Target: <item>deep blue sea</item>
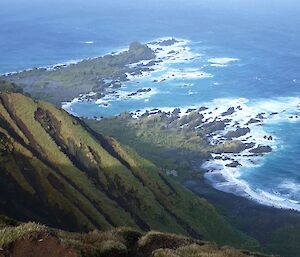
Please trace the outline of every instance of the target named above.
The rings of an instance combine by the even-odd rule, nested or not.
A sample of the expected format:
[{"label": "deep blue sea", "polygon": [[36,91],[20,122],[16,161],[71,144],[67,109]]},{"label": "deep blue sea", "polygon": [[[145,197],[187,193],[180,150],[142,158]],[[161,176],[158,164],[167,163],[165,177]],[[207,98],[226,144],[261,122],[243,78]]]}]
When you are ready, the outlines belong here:
[{"label": "deep blue sea", "polygon": [[[165,75],[166,71],[157,72],[148,77],[137,79],[123,86],[123,92],[130,92],[142,87],[150,87],[154,89],[149,97],[118,100],[110,100],[107,108],[94,103],[77,103],[72,106],[72,113],[82,116],[112,116],[121,112],[154,107],[178,107],[196,105],[211,102],[216,99],[246,99],[248,105],[258,109],[275,109],[283,112],[285,108],[295,107],[291,114],[297,115],[299,110],[295,106],[295,101],[300,101],[300,3],[292,0],[202,0],[164,0],[144,0],[76,1],[0,0],[0,73],[9,72],[34,67],[38,67],[91,57],[99,56],[117,50],[124,49],[133,41],[149,42],[160,37],[173,37],[189,40],[186,46],[196,57],[192,60],[170,64],[169,69],[174,73],[183,72],[188,75],[154,85],[153,80]],[[259,164],[252,167],[242,167],[237,178],[249,187],[255,200],[269,199],[271,204],[300,210],[300,124],[297,120],[279,119],[265,125],[264,130],[276,137],[276,150],[265,156]],[[205,78],[193,78],[193,72],[201,71],[211,75]],[[235,61],[223,63],[225,58],[234,58]]]}]

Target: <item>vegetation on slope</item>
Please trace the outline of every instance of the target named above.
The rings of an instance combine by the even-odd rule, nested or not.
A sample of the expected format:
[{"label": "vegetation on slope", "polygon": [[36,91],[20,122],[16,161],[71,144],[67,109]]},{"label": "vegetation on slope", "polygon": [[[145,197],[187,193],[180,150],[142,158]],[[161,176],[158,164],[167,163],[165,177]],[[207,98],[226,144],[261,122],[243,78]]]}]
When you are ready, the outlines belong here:
[{"label": "vegetation on slope", "polygon": [[[221,122],[211,122],[206,124],[200,129],[194,129],[198,126],[203,123],[203,116],[197,112],[190,112],[179,119],[176,114],[168,116],[164,113],[159,113],[152,115],[145,115],[137,119],[132,118],[130,114],[124,113],[116,117],[99,120],[85,119],[84,121],[97,132],[102,133],[107,136],[112,136],[122,143],[131,147],[146,158],[168,171],[172,170],[176,170],[179,177],[186,176],[187,172],[198,167],[202,162],[210,158],[211,153],[234,152],[238,152],[245,149],[242,141],[229,139],[223,143],[216,145],[212,145],[208,142],[207,138],[210,133],[225,125]],[[188,122],[189,126],[182,126]]]},{"label": "vegetation on slope", "polygon": [[[143,116],[138,119],[132,118],[130,114],[126,113],[112,118],[103,119],[99,121],[95,120],[85,120],[93,129],[108,136],[115,136],[119,141],[132,147],[139,153],[163,168],[164,172],[168,175],[178,179],[197,194],[209,200],[234,226],[258,240],[261,246],[260,251],[271,253],[277,253],[286,257],[291,257],[298,256],[300,252],[299,243],[299,226],[300,218],[299,213],[286,210],[279,210],[259,205],[249,200],[221,192],[214,189],[204,181],[202,177],[203,171],[199,170],[200,163],[208,158],[210,153],[217,151],[235,151],[241,146],[237,140],[228,140],[228,143],[216,147],[210,145],[206,140],[206,131],[202,130],[195,131],[190,127],[181,127],[182,120],[196,121],[196,126],[200,122],[192,112],[182,118],[173,120],[160,113],[149,116]],[[169,251],[170,256],[177,254],[171,251]],[[211,127],[205,127],[210,131]],[[189,186],[191,182],[193,186]]]},{"label": "vegetation on slope", "polygon": [[79,120],[56,108],[50,104],[35,101],[21,94],[12,94],[2,93],[0,97],[0,203],[2,211],[10,216],[23,220],[35,220],[57,227],[73,230],[107,229],[124,225],[143,230],[153,229],[190,235],[196,238],[203,238],[216,241],[221,244],[228,244],[240,246],[255,247],[256,242],[232,228],[226,220],[220,216],[208,202],[195,196],[190,192],[167,178],[155,165],[136,154],[133,150],[122,146],[112,138],[106,138],[96,133]]},{"label": "vegetation on slope", "polygon": [[20,252],[23,256],[64,257],[160,257],[204,257],[208,256],[221,257],[265,257],[265,255],[254,253],[244,250],[237,250],[227,246],[221,248],[214,243],[203,241],[180,235],[152,231],[144,233],[132,228],[124,227],[115,228],[111,230],[103,231],[96,230],[86,233],[76,233],[53,229],[34,223],[27,223],[16,226],[10,226],[0,229],[0,256],[19,256]]}]

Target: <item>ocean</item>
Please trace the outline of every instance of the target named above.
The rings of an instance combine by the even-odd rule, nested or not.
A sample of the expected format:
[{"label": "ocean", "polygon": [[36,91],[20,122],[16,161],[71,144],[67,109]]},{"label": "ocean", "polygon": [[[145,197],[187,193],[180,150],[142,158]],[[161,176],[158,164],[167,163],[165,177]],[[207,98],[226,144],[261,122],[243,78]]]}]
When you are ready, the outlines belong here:
[{"label": "ocean", "polygon": [[[284,208],[300,210],[300,174],[299,170],[300,138],[298,115],[300,116],[300,5],[297,1],[265,0],[244,1],[232,0],[178,1],[180,0],[152,1],[97,1],[93,0],[79,1],[47,1],[1,0],[0,7],[0,73],[3,73],[65,62],[103,55],[110,52],[126,49],[131,42],[140,41],[145,43],[165,37],[172,37],[184,40],[179,49],[183,49],[183,55],[176,60],[166,62],[159,70],[138,78],[134,78],[120,89],[118,98],[110,97],[94,102],[81,102],[75,101],[66,105],[66,109],[75,115],[90,117],[109,117],[124,112],[155,108],[195,107],[199,106],[220,107],[242,106],[245,110],[235,117],[238,121],[246,123],[250,118],[262,112],[267,117],[262,127],[253,127],[251,136],[261,139],[261,144],[272,144],[273,152],[251,162],[247,159],[240,160],[242,167],[233,169],[224,167],[224,163],[210,162],[203,166],[218,167],[215,176],[207,174],[207,179],[212,185],[221,190],[245,196],[263,204]],[[151,92],[137,97],[125,97],[130,93],[141,88],[152,88]],[[262,140],[265,135],[272,136],[272,143]]]}]

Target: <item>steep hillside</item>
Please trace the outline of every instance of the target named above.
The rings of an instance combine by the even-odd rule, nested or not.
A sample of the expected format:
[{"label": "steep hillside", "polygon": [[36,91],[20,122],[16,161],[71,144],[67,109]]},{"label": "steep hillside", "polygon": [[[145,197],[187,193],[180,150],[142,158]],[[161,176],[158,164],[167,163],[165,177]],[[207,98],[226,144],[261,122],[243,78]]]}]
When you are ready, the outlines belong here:
[{"label": "steep hillside", "polygon": [[50,104],[35,101],[21,94],[15,93],[1,93],[0,98],[0,208],[4,214],[23,220],[35,220],[57,227],[68,229],[74,231],[95,229],[107,229],[118,226],[127,225],[143,230],[158,229],[164,231],[174,232],[212,240],[222,244],[227,243],[239,246],[245,244],[249,247],[255,243],[231,227],[216,211],[213,207],[204,200],[198,198],[182,187],[166,178],[156,166],[139,156],[133,151],[122,146],[112,138],[106,138],[94,132],[79,120],[56,108]]}]

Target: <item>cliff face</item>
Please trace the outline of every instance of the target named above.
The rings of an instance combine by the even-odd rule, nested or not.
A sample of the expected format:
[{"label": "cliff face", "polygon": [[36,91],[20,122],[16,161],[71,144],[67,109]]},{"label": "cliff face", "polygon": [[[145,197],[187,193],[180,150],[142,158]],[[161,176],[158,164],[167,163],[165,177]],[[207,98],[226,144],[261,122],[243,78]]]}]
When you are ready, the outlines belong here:
[{"label": "cliff face", "polygon": [[22,220],[33,220],[42,222],[49,225],[74,231],[95,229],[107,229],[118,226],[127,225],[143,230],[156,229],[190,235],[199,238],[211,239],[217,242],[238,245],[253,243],[250,239],[234,229],[223,219],[209,203],[195,196],[184,188],[165,177],[155,165],[139,156],[129,148],[122,146],[112,138],[106,138],[94,132],[82,122],[50,104],[35,101],[19,93],[1,93],[0,98],[0,208],[4,214]]}]

